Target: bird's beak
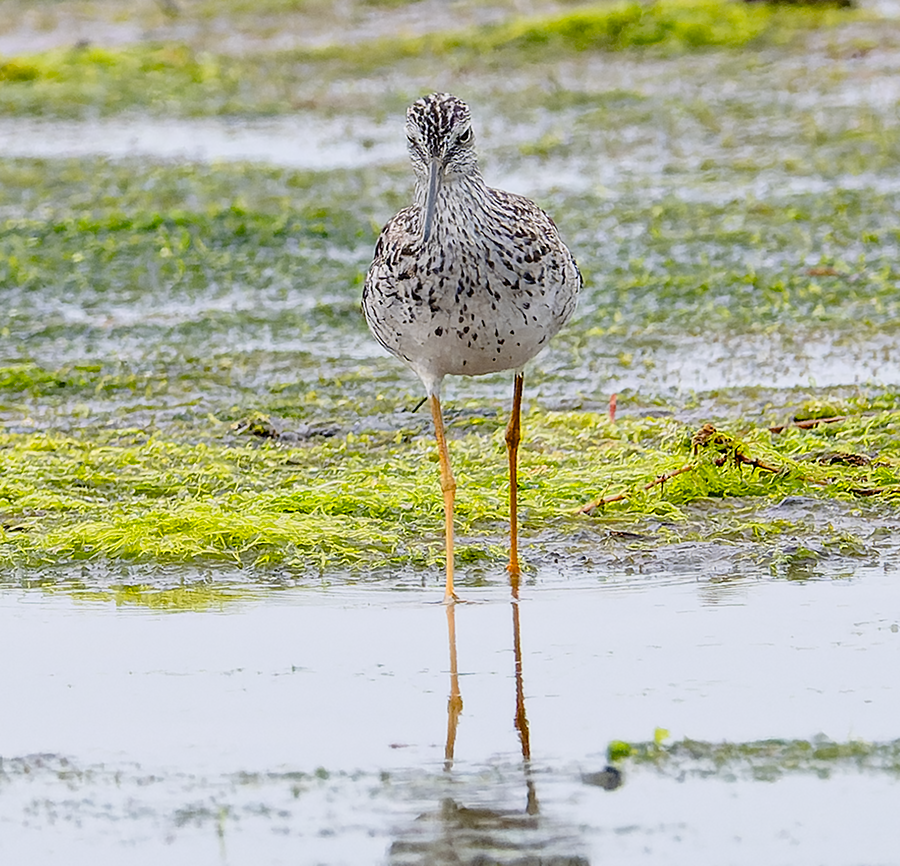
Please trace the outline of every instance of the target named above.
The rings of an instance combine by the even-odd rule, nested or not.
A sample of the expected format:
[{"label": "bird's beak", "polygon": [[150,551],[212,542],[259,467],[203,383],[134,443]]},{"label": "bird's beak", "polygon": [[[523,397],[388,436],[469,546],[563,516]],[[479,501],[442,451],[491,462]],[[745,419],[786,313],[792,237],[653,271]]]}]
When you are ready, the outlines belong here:
[{"label": "bird's beak", "polygon": [[428,242],[431,232],[437,197],[440,185],[443,168],[441,157],[433,157],[430,164],[430,169],[428,186],[425,204],[425,212],[423,232],[423,243]]}]

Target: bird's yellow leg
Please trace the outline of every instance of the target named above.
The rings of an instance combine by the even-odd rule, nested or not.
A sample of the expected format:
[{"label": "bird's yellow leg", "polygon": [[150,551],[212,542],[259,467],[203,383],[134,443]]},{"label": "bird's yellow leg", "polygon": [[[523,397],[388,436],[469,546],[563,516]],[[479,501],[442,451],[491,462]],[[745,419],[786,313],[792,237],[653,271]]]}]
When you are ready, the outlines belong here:
[{"label": "bird's yellow leg", "polygon": [[510,419],[506,431],[506,440],[508,452],[509,468],[510,533],[510,560],[507,568],[513,578],[517,578],[521,574],[518,556],[517,486],[517,455],[520,438],[520,418],[524,376],[520,373],[515,376],[513,401]]},{"label": "bird's yellow leg", "polygon": [[450,465],[449,454],[443,424],[440,402],[438,396],[433,394],[429,398],[437,442],[440,467],[441,486],[444,500],[446,560],[446,570],[445,603],[450,603],[458,600],[455,594],[453,581],[454,573],[454,507],[456,484]]}]

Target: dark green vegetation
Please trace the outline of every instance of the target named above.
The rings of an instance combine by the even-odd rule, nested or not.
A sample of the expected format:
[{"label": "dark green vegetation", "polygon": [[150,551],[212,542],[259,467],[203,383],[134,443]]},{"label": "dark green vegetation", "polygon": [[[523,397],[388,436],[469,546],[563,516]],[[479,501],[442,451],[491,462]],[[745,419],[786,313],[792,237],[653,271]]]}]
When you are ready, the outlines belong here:
[{"label": "dark green vegetation", "polygon": [[837,772],[851,770],[900,776],[900,740],[873,743],[861,741],[835,742],[824,737],[813,741],[776,739],[742,743],[715,743],[686,739],[671,743],[651,742],[630,744],[618,741],[611,744],[608,751],[610,760],[626,767],[651,767],[663,774],[681,779],[688,776],[773,781],[789,774],[811,773],[825,779]]},{"label": "dark green vegetation", "polygon": [[[361,282],[381,223],[409,200],[410,175],[402,160],[402,109],[410,97],[433,86],[435,70],[473,103],[488,180],[525,174],[577,255],[587,282],[576,320],[530,372],[521,497],[528,560],[537,568],[561,560],[566,570],[687,568],[697,555],[724,557],[726,575],[761,567],[792,578],[845,574],[848,562],[874,562],[897,553],[892,538],[900,473],[897,398],[879,386],[881,363],[890,366],[900,318],[898,291],[900,125],[895,108],[872,96],[893,73],[895,30],[857,16],[734,4],[722,30],[718,4],[606,6],[447,34],[373,42],[370,51],[297,48],[224,57],[202,42],[71,48],[2,61],[0,110],[59,117],[137,108],[168,116],[299,111],[298,141],[343,110],[361,168],[306,171],[245,164],[176,164],[144,159],[0,159],[0,561],[7,565],[204,563],[270,575],[434,565],[441,552],[437,474],[427,414],[410,412],[421,396],[415,377],[377,349],[358,311]],[[459,494],[460,555],[474,581],[499,572],[506,514],[503,433],[509,376],[450,385],[447,401]],[[397,84],[377,100],[380,52],[402,49]],[[372,143],[397,140],[397,163],[367,163]],[[216,602],[218,594],[175,595],[155,600],[184,606]],[[139,579],[116,597],[153,604]],[[611,425],[604,413],[610,389],[619,391],[619,418]],[[502,82],[487,72],[498,58],[512,70]],[[791,419],[837,417],[841,420],[799,427]],[[717,433],[696,439],[707,422]],[[36,134],[53,139],[52,122]]]}]

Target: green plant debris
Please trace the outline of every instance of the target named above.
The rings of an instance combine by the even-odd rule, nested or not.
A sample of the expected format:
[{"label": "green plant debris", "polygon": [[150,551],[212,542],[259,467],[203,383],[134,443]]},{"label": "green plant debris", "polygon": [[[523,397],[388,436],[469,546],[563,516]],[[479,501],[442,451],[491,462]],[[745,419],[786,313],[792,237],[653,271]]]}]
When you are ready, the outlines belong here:
[{"label": "green plant debris", "polygon": [[[866,470],[855,476],[839,477],[823,468],[798,459],[794,437],[789,435],[780,442],[772,439],[770,430],[751,431],[743,441],[706,423],[686,441],[687,431],[683,429],[678,447],[685,458],[676,467],[672,456],[668,458],[669,466],[637,485],[632,482],[629,490],[608,493],[582,507],[587,512],[610,507],[627,499],[651,502],[657,488],[665,490],[660,495],[673,505],[707,497],[752,496],[767,495],[777,489],[780,495],[796,495],[818,488],[827,489],[831,495],[873,496],[899,494],[896,455],[896,451],[891,447],[876,462],[867,458],[827,461],[828,466],[844,465]],[[784,454],[784,445],[794,453],[790,457]],[[868,418],[862,417],[862,426],[868,429]],[[871,441],[863,434],[863,441]]]},{"label": "green plant debris", "polygon": [[1,113],[80,118],[86,114],[111,114],[138,108],[159,115],[199,116],[236,114],[268,116],[291,110],[295,103],[294,89],[303,79],[302,65],[270,53],[249,58],[229,57],[178,43],[140,44],[113,47],[79,46],[53,49],[47,52],[0,61],[0,109]]},{"label": "green plant debris", "polygon": [[64,116],[80,115],[88,106],[108,113],[138,106],[151,106],[164,111],[190,99],[218,102],[223,109],[236,108],[241,85],[237,78],[240,69],[208,54],[197,54],[185,45],[138,46],[107,48],[92,46],[56,49],[41,54],[0,61],[0,111],[16,113],[45,113],[46,108]]},{"label": "green plant debris", "polygon": [[741,743],[716,743],[687,739],[663,744],[655,740],[642,743],[628,743],[613,741],[608,748],[608,760],[619,765],[652,768],[665,775],[681,779],[687,776],[774,781],[790,774],[813,774],[821,778],[829,778],[834,772],[847,771],[900,775],[900,740],[873,742],[854,740],[840,743],[821,736],[810,741],[774,739]]},{"label": "green plant debris", "polygon": [[607,756],[610,762],[616,763],[624,760],[630,756],[632,752],[632,748],[630,744],[624,741],[616,740],[611,742],[607,748]]}]

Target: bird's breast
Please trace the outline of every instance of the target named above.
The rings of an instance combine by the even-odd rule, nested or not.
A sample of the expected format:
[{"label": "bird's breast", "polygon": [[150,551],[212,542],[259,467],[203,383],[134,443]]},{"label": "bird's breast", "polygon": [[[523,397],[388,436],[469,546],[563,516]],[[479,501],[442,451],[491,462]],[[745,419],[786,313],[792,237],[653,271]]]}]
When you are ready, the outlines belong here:
[{"label": "bird's breast", "polygon": [[473,196],[448,193],[442,189],[429,239],[422,244],[419,213],[412,207],[406,214],[402,242],[398,239],[370,269],[364,301],[367,319],[381,342],[422,376],[478,375],[521,367],[544,347],[569,317],[580,282],[576,266],[548,218],[530,202],[516,213],[516,198],[501,199],[493,209]]}]

